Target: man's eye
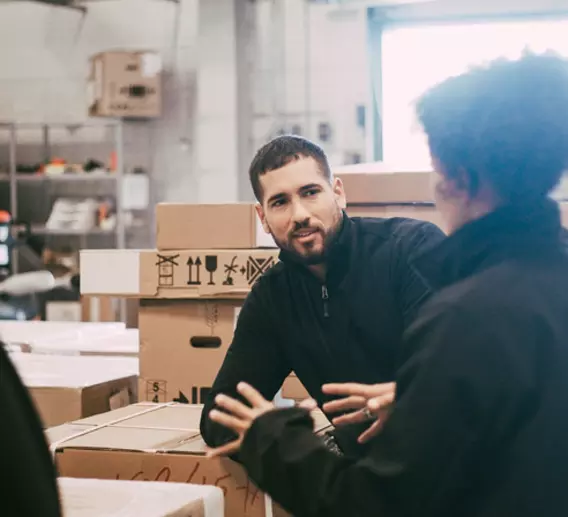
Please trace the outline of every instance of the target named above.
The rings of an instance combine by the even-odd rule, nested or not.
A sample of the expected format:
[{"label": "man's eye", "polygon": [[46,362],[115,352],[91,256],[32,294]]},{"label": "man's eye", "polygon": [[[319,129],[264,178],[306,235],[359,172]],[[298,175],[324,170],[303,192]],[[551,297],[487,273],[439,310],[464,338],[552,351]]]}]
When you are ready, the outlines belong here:
[{"label": "man's eye", "polygon": [[285,202],[285,200],[277,200],[272,203],[272,207],[276,207],[283,206]]},{"label": "man's eye", "polygon": [[305,196],[309,196],[308,197],[312,196],[317,195],[318,191],[319,190],[313,189],[305,192]]}]

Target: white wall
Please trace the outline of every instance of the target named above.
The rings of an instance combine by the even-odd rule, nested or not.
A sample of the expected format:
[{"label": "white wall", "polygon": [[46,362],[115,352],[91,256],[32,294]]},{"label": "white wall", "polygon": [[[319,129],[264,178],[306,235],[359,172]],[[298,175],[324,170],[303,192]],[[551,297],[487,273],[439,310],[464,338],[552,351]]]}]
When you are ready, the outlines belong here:
[{"label": "white wall", "polygon": [[[224,82],[235,80],[227,74],[230,65],[223,61],[231,44],[230,20],[221,20],[226,14],[209,3],[202,3],[202,20],[207,26],[199,25],[199,0],[181,0],[179,7],[173,2],[154,0],[108,0],[89,3],[85,16],[76,11],[23,2],[0,4],[0,120],[23,122],[82,122],[87,120],[85,79],[88,71],[88,56],[109,49],[153,49],[161,51],[166,65],[164,114],[160,120],[127,132],[131,165],[136,165],[137,155],[145,155],[139,161],[152,163],[156,200],[185,201],[235,201],[239,194],[235,181],[223,173],[227,163],[219,159],[226,147],[232,149],[232,122],[220,134],[224,112],[235,107]],[[296,123],[303,125],[303,134],[317,140],[317,123],[329,122],[333,129],[333,139],[325,148],[341,162],[346,152],[363,152],[364,134],[356,126],[355,106],[367,100],[366,53],[363,11],[342,17],[332,16],[327,6],[311,6],[307,22],[302,0],[263,0],[258,3],[258,38],[251,93],[256,115],[251,137],[253,149],[262,144],[280,128],[289,129]],[[91,142],[109,135],[89,131],[73,135],[73,142]],[[25,132],[21,139],[38,141],[40,132]],[[310,37],[308,46],[305,39],[308,25]],[[62,132],[59,139],[72,138]],[[216,79],[219,89],[212,89]]]},{"label": "white wall", "polygon": [[[356,126],[356,105],[368,103],[368,81],[365,9],[361,8],[346,9],[312,4],[306,10],[304,0],[286,0],[286,2],[266,1],[260,5],[259,13],[260,51],[257,71],[258,87],[256,94],[258,116],[255,134],[255,142],[258,147],[268,135],[283,127],[289,130],[294,125],[300,125],[304,136],[315,140],[325,148],[332,160],[342,162],[347,153],[364,153],[364,131]],[[328,144],[318,141],[318,125],[322,121],[332,125],[332,139]],[[275,112],[286,115],[267,120],[262,115]]]}]

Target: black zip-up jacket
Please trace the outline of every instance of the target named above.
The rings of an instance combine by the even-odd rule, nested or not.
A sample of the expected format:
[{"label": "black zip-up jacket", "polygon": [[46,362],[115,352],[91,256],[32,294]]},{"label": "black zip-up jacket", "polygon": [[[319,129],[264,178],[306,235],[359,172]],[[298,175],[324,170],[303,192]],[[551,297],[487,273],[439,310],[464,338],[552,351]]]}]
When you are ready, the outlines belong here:
[{"label": "black zip-up jacket", "polygon": [[24,517],[58,517],[62,515],[56,478],[57,473],[49,450],[40,419],[29,394],[8,356],[2,343],[0,343],[0,467],[3,472],[2,483],[0,487],[0,497],[3,508],[2,515]]},{"label": "black zip-up jacket", "polygon": [[258,485],[297,517],[375,517],[564,517],[568,515],[568,273],[565,233],[561,229],[557,205],[545,202],[536,206],[502,208],[462,228],[432,252],[437,260],[416,261],[416,266],[436,292],[423,306],[404,338],[404,361],[397,376],[397,397],[393,411],[364,459],[356,461],[329,453],[311,433],[312,423],[307,413],[296,408],[269,412],[256,420],[245,438],[239,458]]},{"label": "black zip-up jacket", "polygon": [[[217,446],[234,438],[233,434],[210,420],[208,414],[214,406],[214,397],[221,392],[235,397],[237,382],[244,381],[256,387],[269,401],[273,398],[290,372],[294,371],[314,399],[321,405],[331,399],[322,394],[321,385],[331,382],[379,383],[393,381],[403,332],[415,315],[418,307],[429,296],[427,287],[410,266],[409,257],[428,243],[446,238],[441,230],[432,224],[411,219],[397,218],[390,219],[348,218],[345,214],[339,235],[328,253],[326,283],[322,284],[306,267],[297,263],[287,253],[281,253],[279,262],[260,279],[249,294],[240,313],[233,341],[206,402],[201,423],[201,433],[209,446]],[[346,454],[360,455],[365,450],[355,441],[363,428],[358,425],[336,431],[336,440]]]}]

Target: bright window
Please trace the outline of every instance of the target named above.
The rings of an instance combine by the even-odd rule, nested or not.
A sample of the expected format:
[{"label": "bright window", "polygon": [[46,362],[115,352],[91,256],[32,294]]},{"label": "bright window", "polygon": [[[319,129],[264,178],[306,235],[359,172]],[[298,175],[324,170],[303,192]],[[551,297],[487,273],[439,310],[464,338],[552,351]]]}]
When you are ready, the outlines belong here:
[{"label": "bright window", "polygon": [[520,56],[524,48],[539,52],[551,49],[568,57],[568,20],[556,21],[546,21],[495,23],[468,25],[447,25],[390,29],[383,34],[383,52],[382,70],[383,84],[383,160],[389,163],[404,163],[419,167],[428,167],[430,162],[425,139],[416,122],[413,104],[420,94],[430,87],[448,77],[462,72],[471,66],[502,56],[512,58]]}]

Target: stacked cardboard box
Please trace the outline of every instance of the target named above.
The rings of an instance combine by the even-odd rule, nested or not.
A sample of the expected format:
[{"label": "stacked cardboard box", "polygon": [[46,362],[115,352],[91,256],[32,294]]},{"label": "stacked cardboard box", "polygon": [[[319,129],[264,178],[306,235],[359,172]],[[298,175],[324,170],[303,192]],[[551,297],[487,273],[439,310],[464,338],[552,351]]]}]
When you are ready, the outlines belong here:
[{"label": "stacked cardboard box", "polygon": [[131,117],[151,118],[160,116],[162,105],[162,59],[158,53],[147,51],[110,51],[97,54],[90,58],[90,74],[87,94],[89,115],[104,117]]},{"label": "stacked cardboard box", "polygon": [[269,235],[263,232],[254,204],[210,205],[160,204],[157,208],[157,250],[86,250],[81,252],[81,289],[83,295],[107,295],[139,298],[140,364],[139,396],[141,401],[203,403],[232,340],[236,320],[244,299],[257,279],[278,260],[278,251]]},{"label": "stacked cardboard box", "polygon": [[394,167],[382,162],[341,167],[334,171],[336,176],[342,180],[346,192],[348,205],[347,211],[350,216],[377,217],[409,217],[429,221],[443,228],[443,222],[439,212],[435,209],[432,182],[432,171],[420,170],[408,168]]},{"label": "stacked cardboard box", "polygon": [[[225,496],[225,514],[232,517],[262,517],[271,515],[282,516],[286,514],[253,485],[240,465],[228,459],[210,459],[205,456],[205,445],[199,434],[199,421],[203,406],[176,403],[156,404],[146,402],[137,404],[101,415],[73,422],[47,430],[46,434],[54,454],[60,475],[66,477],[111,480],[152,481],[213,485],[222,489]],[[320,412],[314,412],[315,432],[319,434],[330,428],[330,424]]]},{"label": "stacked cardboard box", "polygon": [[134,358],[118,357],[76,357],[13,352],[10,358],[31,395],[45,427],[55,426],[69,421],[102,413],[131,404],[137,400],[138,361]]}]

